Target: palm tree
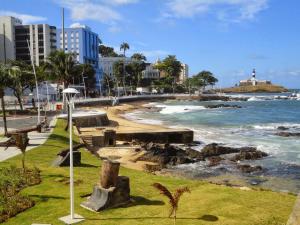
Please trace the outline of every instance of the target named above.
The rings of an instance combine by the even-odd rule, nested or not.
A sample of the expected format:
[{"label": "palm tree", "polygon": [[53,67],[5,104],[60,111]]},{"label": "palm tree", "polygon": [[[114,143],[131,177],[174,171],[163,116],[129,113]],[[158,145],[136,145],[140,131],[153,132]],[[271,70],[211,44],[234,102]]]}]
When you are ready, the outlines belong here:
[{"label": "palm tree", "polygon": [[134,53],[131,57],[131,58],[136,60],[139,61],[146,61],[147,60],[145,56],[141,53]]},{"label": "palm tree", "polygon": [[140,85],[141,77],[141,72],[146,68],[145,61],[148,59],[141,53],[135,53],[130,57],[133,59],[137,61],[138,62],[135,62],[131,63],[132,68],[134,72],[134,76],[136,83],[135,83],[137,87]]},{"label": "palm tree", "polygon": [[123,51],[123,56],[126,57],[126,54],[125,56],[126,51],[130,49],[130,47],[128,43],[124,42],[120,45],[120,51],[124,50]]},{"label": "palm tree", "polygon": [[50,70],[52,75],[51,79],[63,84],[65,88],[66,87],[71,83],[76,64],[77,64],[75,60],[75,55],[70,53],[66,53],[61,50],[57,50],[59,51],[52,52],[49,56],[46,61],[46,65],[49,70]]},{"label": "palm tree", "polygon": [[[57,50],[59,51],[52,52],[49,56],[46,61],[46,65],[48,69],[52,72],[52,76],[51,79],[63,84],[63,89],[64,89],[72,82],[73,76],[76,71],[76,67],[77,63],[75,60],[75,55],[70,53],[66,53],[61,50]],[[63,97],[63,103],[65,109],[66,103],[64,96]],[[67,130],[69,126],[69,123],[68,121],[66,126],[65,130]],[[69,122],[69,109],[68,107],[68,120]]]},{"label": "palm tree", "polygon": [[154,183],[152,186],[158,190],[159,190],[162,195],[166,196],[169,200],[170,210],[169,216],[170,218],[173,214],[174,222],[175,225],[176,223],[176,213],[178,208],[178,204],[180,199],[182,195],[186,192],[190,193],[190,189],[188,187],[180,188],[176,189],[173,195],[172,194],[166,187],[159,183]]},{"label": "palm tree", "polygon": [[7,79],[8,71],[7,67],[3,64],[0,64],[0,94],[2,110],[3,123],[4,129],[4,134],[6,137],[8,132],[7,129],[7,124],[6,115],[5,104],[4,97],[5,93],[4,92],[5,88],[7,85]]},{"label": "palm tree", "polygon": [[130,49],[130,47],[128,43],[124,42],[120,45],[120,51],[123,50],[124,61],[123,64],[123,80],[122,78],[124,90],[125,95],[127,95],[126,91],[125,80],[125,72],[126,74],[125,69],[125,62],[126,54],[125,56],[126,50]]},{"label": "palm tree", "polygon": [[21,110],[23,110],[22,96],[23,92],[22,77],[22,71],[20,67],[21,66],[11,66],[9,69],[9,75],[10,85],[9,87],[13,89],[13,92],[18,101],[19,105]]}]

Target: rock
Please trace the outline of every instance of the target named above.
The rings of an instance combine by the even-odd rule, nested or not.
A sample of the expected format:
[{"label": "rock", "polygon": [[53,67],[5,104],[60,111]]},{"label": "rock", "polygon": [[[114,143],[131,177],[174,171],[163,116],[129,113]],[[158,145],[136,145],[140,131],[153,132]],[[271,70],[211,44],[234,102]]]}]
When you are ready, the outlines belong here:
[{"label": "rock", "polygon": [[238,148],[234,148],[230,147],[220,146],[220,145],[216,143],[212,143],[205,146],[201,151],[204,157],[218,156],[224,154],[237,153],[241,150]]},{"label": "rock", "polygon": [[275,134],[282,137],[300,137],[300,133],[288,132],[279,132]]},{"label": "rock", "polygon": [[237,167],[241,172],[245,173],[249,173],[258,172],[262,171],[263,168],[260,166],[252,166],[248,164],[239,164],[241,165],[237,165]]},{"label": "rock", "polygon": [[[152,144],[147,144],[146,147],[147,153],[140,157],[138,160],[143,161],[148,161],[157,163],[163,167],[167,165],[175,165],[188,163],[192,163],[198,160],[200,160],[196,158],[196,153],[194,152],[193,151],[194,157],[190,157],[188,153],[184,150],[176,146],[171,145],[167,144],[164,145],[151,143]],[[192,150],[189,150],[190,154],[192,154]],[[199,156],[202,160],[203,158],[204,157]]]},{"label": "rock", "polygon": [[221,161],[225,158],[223,158],[219,156],[213,156],[208,158],[209,163],[208,166],[211,167],[216,166],[220,164],[220,160]]},{"label": "rock", "polygon": [[201,145],[201,142],[199,141],[194,141],[191,143],[187,144],[187,146],[191,147]]},{"label": "rock", "polygon": [[200,151],[195,150],[191,148],[188,148],[187,150],[186,148],[186,152],[187,154],[190,158],[202,161],[204,160],[203,152],[202,154]]},{"label": "rock", "polygon": [[260,159],[264,157],[268,156],[268,154],[264,152],[254,149],[245,149],[247,148],[243,149],[237,154],[230,159],[232,161],[237,162],[235,161],[251,160],[255,160]]},{"label": "rock", "polygon": [[237,105],[222,104],[219,104],[215,105],[208,105],[204,107],[212,109],[217,108],[243,108],[241,106]]},{"label": "rock", "polygon": [[278,130],[289,130],[289,128],[282,126],[277,127]]}]

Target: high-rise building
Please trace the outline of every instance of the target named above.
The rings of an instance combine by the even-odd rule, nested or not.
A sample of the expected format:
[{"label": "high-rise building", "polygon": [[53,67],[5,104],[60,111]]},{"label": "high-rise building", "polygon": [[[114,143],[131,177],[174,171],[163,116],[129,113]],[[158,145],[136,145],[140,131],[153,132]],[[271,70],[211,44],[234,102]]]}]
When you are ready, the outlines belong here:
[{"label": "high-rise building", "polygon": [[31,63],[30,52],[28,46],[27,39],[30,45],[31,51],[33,54],[33,59],[35,64],[38,65],[47,58],[50,53],[56,50],[56,27],[45,24],[38,24],[34,25],[19,25],[15,26],[15,38],[16,60],[22,60],[28,63]]},{"label": "high-rise building", "polygon": [[21,25],[22,21],[14,17],[8,16],[0,16],[0,62],[3,62],[9,60],[15,60],[16,57],[15,52],[15,25]]},{"label": "high-rise building", "polygon": [[73,53],[76,57],[77,61],[82,64],[90,64],[94,67],[96,74],[96,80],[97,82],[95,85],[99,87],[100,81],[102,78],[102,73],[98,65],[99,58],[98,54],[99,39],[98,34],[92,32],[88,26],[82,25],[77,25],[70,28],[64,28],[64,36],[62,33],[62,29],[57,30],[57,49],[63,49],[63,37],[65,42],[65,49],[64,49],[66,53]]},{"label": "high-rise building", "polygon": [[45,24],[26,25],[22,25],[22,21],[16,18],[9,16],[4,16],[0,18],[0,44],[1,48],[0,55],[0,61],[11,60],[22,60],[28,63],[31,63],[30,53],[27,41],[29,42],[31,50],[33,54],[34,64],[39,65],[51,52],[56,50],[56,27]]},{"label": "high-rise building", "polygon": [[189,68],[187,64],[182,63],[182,65],[181,63],[182,69],[180,73],[178,78],[177,83],[180,83],[181,84],[185,82],[189,75]]}]

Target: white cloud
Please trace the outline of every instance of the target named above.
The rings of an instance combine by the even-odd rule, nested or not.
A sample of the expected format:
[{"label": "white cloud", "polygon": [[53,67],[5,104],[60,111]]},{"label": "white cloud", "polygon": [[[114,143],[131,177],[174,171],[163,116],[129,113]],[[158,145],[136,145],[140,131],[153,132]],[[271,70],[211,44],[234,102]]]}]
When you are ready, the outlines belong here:
[{"label": "white cloud", "polygon": [[228,22],[240,22],[244,20],[250,20],[254,19],[257,14],[268,7],[268,0],[170,0],[166,3],[167,11],[163,13],[162,17],[167,18],[190,18],[198,15],[211,14],[216,14],[216,17],[220,20]]},{"label": "white cloud", "polygon": [[25,24],[35,23],[38,22],[45,21],[48,19],[45,17],[37,16],[26,14],[19,13],[11,11],[8,11],[0,10],[0,15],[3,16],[12,16],[21,19],[24,25]]},{"label": "white cloud", "polygon": [[116,5],[122,5],[131,4],[139,2],[139,0],[105,0],[103,1],[109,4]]},{"label": "white cloud", "polygon": [[77,22],[72,24],[71,23],[70,28],[76,28],[82,27],[86,26]]},{"label": "white cloud", "polygon": [[59,4],[65,7],[71,11],[71,18],[74,20],[80,21],[87,20],[94,20],[102,23],[111,24],[122,19],[122,17],[117,11],[110,7],[98,1],[84,0],[58,0]]}]

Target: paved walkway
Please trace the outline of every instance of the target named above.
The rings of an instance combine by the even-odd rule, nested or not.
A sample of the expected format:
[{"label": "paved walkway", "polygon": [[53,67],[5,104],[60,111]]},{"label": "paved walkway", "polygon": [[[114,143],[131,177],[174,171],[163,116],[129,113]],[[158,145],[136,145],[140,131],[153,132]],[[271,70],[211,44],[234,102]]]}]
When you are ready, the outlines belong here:
[{"label": "paved walkway", "polygon": [[[45,143],[48,138],[52,132],[55,124],[56,124],[56,118],[55,118],[50,122],[50,126],[51,128],[49,131],[41,133],[36,132],[36,131],[28,133],[29,141],[29,145],[26,150],[27,151],[31,150],[44,143]],[[0,162],[4,161],[17,155],[21,154],[21,151],[16,147],[10,147],[5,150],[5,147],[0,147]]]},{"label": "paved walkway", "polygon": [[300,223],[300,195],[299,193],[297,198],[292,212],[287,223],[287,225],[299,225]]}]

